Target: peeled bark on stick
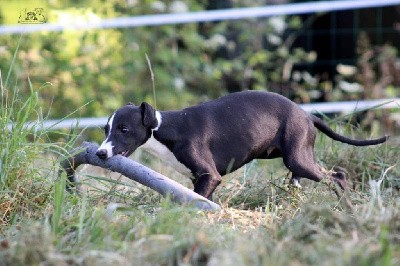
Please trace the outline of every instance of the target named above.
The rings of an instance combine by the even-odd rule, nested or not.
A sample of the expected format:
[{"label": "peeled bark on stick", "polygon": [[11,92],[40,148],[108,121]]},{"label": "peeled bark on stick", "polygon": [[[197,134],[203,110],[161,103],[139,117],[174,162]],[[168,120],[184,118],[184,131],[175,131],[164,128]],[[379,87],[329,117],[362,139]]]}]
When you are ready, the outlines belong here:
[{"label": "peeled bark on stick", "polygon": [[68,178],[67,185],[67,190],[71,192],[74,188],[77,180],[75,176],[75,169],[82,164],[89,164],[111,170],[112,171],[117,172],[154,190],[165,196],[170,196],[172,200],[181,204],[190,204],[198,208],[205,210],[219,210],[220,206],[196,193],[180,184],[153,170],[128,158],[118,155],[112,157],[106,160],[102,160],[95,154],[98,148],[97,144],[87,142],[83,142],[81,146],[75,149],[70,152],[71,156],[65,160],[61,162],[60,176],[64,170]]}]

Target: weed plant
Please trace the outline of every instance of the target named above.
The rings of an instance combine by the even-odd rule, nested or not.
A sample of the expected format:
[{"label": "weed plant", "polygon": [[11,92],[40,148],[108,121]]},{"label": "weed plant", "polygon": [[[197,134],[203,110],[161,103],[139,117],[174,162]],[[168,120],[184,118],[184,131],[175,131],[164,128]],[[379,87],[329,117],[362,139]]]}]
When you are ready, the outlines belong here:
[{"label": "weed plant", "polygon": [[[35,91],[28,77],[30,93],[26,99],[21,98],[17,78],[13,76],[13,68],[18,48],[17,48],[10,68],[5,78],[4,78],[0,69],[1,108],[0,113],[0,219],[1,226],[0,233],[13,224],[17,224],[26,218],[35,217],[41,217],[46,211],[47,205],[52,196],[56,193],[54,185],[55,177],[53,173],[59,159],[64,157],[73,145],[77,135],[75,129],[68,133],[51,131],[51,127],[46,129],[43,124],[46,118],[38,104],[40,91],[51,85],[47,83]],[[50,132],[62,139],[67,139],[61,143],[51,142],[49,136]],[[14,85],[10,83],[15,78]]]}]

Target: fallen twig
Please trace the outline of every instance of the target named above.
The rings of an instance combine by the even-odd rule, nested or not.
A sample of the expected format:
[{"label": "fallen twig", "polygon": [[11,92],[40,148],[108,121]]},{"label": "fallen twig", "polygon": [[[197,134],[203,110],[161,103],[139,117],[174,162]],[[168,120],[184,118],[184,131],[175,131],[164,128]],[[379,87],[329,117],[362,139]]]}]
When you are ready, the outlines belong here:
[{"label": "fallen twig", "polygon": [[147,167],[121,155],[114,156],[106,160],[101,160],[95,154],[98,148],[97,144],[87,142],[83,142],[81,146],[75,149],[70,152],[71,156],[65,160],[61,162],[60,176],[64,171],[66,174],[68,179],[67,184],[67,190],[71,191],[75,189],[79,190],[79,187],[75,187],[76,183],[75,169],[82,164],[89,164],[108,169],[112,171],[117,172],[154,190],[165,196],[169,196],[174,201],[183,204],[190,204],[198,208],[205,210],[219,210],[221,206],[207,199],[178,183],[159,173],[152,170]]}]

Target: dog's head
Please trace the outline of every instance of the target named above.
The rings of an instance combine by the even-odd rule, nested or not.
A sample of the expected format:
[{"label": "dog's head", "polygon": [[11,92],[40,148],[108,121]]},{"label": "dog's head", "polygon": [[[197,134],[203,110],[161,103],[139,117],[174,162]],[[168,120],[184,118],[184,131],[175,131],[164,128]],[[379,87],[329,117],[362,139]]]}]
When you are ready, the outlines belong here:
[{"label": "dog's head", "polygon": [[125,156],[130,156],[136,149],[147,141],[152,136],[152,131],[158,127],[159,123],[157,118],[159,114],[152,106],[147,103],[142,103],[139,107],[130,103],[119,109],[110,116],[104,129],[105,131],[105,139],[95,154],[102,159],[106,159],[118,154]]}]

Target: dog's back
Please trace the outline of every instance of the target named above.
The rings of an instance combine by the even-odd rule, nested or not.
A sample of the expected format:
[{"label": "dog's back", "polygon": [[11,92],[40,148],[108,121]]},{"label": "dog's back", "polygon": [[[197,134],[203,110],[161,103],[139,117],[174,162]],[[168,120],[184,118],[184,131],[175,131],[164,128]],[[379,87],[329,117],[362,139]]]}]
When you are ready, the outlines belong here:
[{"label": "dog's back", "polygon": [[217,169],[220,174],[235,170],[255,158],[266,158],[273,152],[281,147],[282,136],[279,132],[284,130],[286,124],[301,124],[308,123],[309,116],[294,103],[284,97],[274,93],[255,91],[248,91],[226,95],[218,99],[187,108],[180,111],[162,112],[162,117],[173,117],[173,121],[163,121],[167,124],[173,124],[173,129],[180,138],[175,141],[192,145],[199,143],[201,148],[209,150],[213,156],[213,160]]}]

